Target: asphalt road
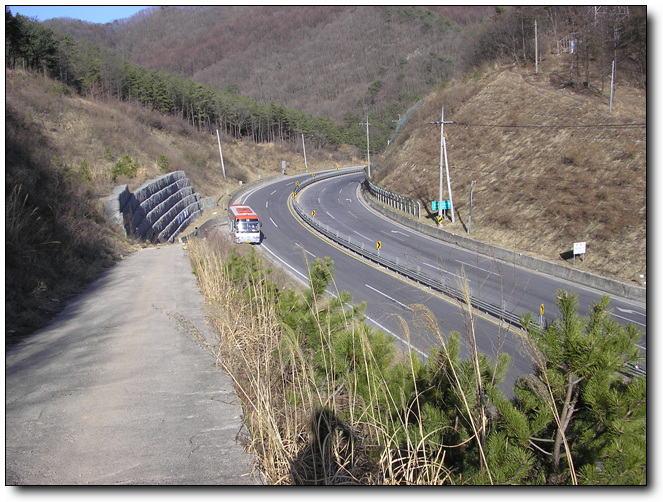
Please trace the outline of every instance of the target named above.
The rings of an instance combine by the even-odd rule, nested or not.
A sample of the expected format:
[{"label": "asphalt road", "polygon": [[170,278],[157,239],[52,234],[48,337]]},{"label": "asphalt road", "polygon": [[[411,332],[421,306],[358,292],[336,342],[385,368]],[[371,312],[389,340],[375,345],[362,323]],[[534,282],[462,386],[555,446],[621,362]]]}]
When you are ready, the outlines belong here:
[{"label": "asphalt road", "polygon": [[[365,316],[370,324],[395,337],[401,348],[410,348],[425,358],[429,347],[439,345],[436,330],[445,338],[452,331],[466,333],[464,311],[458,303],[379,267],[367,263],[355,255],[329,243],[295,217],[286,203],[297,181],[302,181],[308,177],[303,175],[281,180],[274,183],[257,187],[242,195],[241,200],[248,203],[261,218],[264,237],[262,242],[256,249],[306,285],[308,264],[318,258],[330,257],[334,262],[334,279],[328,290],[332,295],[345,290],[352,294],[352,304],[366,302]],[[477,316],[475,328],[481,352],[493,357],[500,351],[504,350],[516,356],[512,361],[511,370],[502,388],[508,393],[518,375],[531,372],[531,359],[520,355],[520,342],[512,334],[505,325],[485,316]],[[438,327],[435,331],[416,326],[415,319],[420,319],[410,307],[415,304],[427,306],[438,320]],[[464,346],[460,356],[469,357],[467,350]],[[404,331],[404,324],[408,326],[409,332]]]},{"label": "asphalt road", "polygon": [[[260,217],[263,225],[264,240],[258,248],[271,260],[279,264],[306,284],[307,263],[317,258],[330,257],[334,262],[334,282],[329,292],[345,290],[352,293],[354,303],[367,302],[366,314],[368,321],[423,354],[432,346],[439,343],[433,333],[414,324],[410,305],[422,304],[430,308],[438,321],[440,332],[446,337],[451,331],[466,332],[466,313],[456,302],[364,261],[353,254],[329,243],[296,218],[287,203],[297,182],[301,183],[310,178],[310,174],[293,177],[255,188],[242,196],[242,200],[250,204]],[[402,263],[425,269],[456,286],[461,265],[465,268],[473,294],[499,305],[501,301],[516,312],[531,311],[537,313],[540,303],[546,302],[548,317],[553,318],[556,314],[552,296],[557,288],[578,290],[582,309],[601,297],[600,292],[577,287],[567,281],[559,281],[531,271],[466,252],[454,246],[449,246],[394,224],[364,207],[358,200],[357,185],[363,174],[339,177],[314,183],[298,193],[298,200],[310,215],[315,209],[315,219],[337,230],[343,235],[374,250],[377,240],[382,241],[381,253],[392,253],[391,260],[398,256]],[[517,376],[531,371],[531,360],[523,351],[515,331],[487,316],[477,315],[475,328],[480,351],[492,357],[499,351],[506,351],[512,358],[510,373],[503,385],[505,391],[510,391]],[[638,321],[646,320],[646,306],[628,302],[616,304],[628,310],[643,312]],[[402,320],[409,324],[408,333],[404,332]],[[646,339],[641,347],[646,351]],[[621,299],[613,299],[612,306]]]},{"label": "asphalt road", "polygon": [[[556,290],[563,289],[574,291],[578,296],[580,312],[584,315],[589,313],[594,302],[598,302],[604,293],[566,281],[459,248],[413,231],[377,214],[360,202],[357,190],[364,177],[363,172],[359,174],[334,178],[310,185],[300,195],[300,204],[309,211],[316,210],[316,222],[336,228],[341,236],[351,236],[354,243],[363,243],[370,249],[375,249],[376,240],[381,242],[380,255],[412,270],[419,269],[420,273],[454,287],[461,277],[461,268],[465,271],[473,297],[504,307],[508,311],[521,315],[529,312],[538,317],[540,305],[544,304],[549,312],[543,317],[552,321],[558,314],[555,304]],[[610,305],[613,309],[613,315],[618,322],[631,323],[646,332],[646,305],[612,296]]]},{"label": "asphalt road", "polygon": [[240,440],[246,433],[242,426],[242,409],[230,380],[196,335],[214,344],[214,338],[201,310],[202,299],[185,251],[180,243],[137,251],[110,269],[65,308],[50,325],[7,352],[5,367],[6,485],[236,485],[257,484],[251,473],[253,459],[245,453]]}]

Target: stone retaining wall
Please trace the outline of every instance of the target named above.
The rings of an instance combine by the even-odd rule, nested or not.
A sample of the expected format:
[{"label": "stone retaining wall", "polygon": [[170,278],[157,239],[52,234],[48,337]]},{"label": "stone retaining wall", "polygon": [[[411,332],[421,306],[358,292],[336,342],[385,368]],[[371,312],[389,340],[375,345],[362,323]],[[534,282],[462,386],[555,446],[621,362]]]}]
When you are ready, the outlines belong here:
[{"label": "stone retaining wall", "polygon": [[188,226],[203,211],[199,195],[195,193],[184,171],[176,171],[144,184],[132,194],[126,185],[117,187],[105,202],[105,214],[113,222],[123,226],[127,235],[133,235],[152,242],[173,242],[174,238]]}]

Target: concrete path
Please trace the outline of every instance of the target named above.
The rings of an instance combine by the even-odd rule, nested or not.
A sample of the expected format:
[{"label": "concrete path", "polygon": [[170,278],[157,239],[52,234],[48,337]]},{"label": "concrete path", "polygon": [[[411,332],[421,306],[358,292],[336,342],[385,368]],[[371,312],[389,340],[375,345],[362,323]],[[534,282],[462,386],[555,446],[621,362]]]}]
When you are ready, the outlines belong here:
[{"label": "concrete path", "polygon": [[245,485],[259,482],[251,473],[253,459],[243,451],[241,438],[247,436],[242,424],[242,409],[229,378],[191,332],[200,331],[211,343],[214,339],[201,311],[202,299],[187,256],[180,243],[137,251],[109,270],[65,308],[51,324],[6,353],[6,485],[148,484],[187,485]]}]

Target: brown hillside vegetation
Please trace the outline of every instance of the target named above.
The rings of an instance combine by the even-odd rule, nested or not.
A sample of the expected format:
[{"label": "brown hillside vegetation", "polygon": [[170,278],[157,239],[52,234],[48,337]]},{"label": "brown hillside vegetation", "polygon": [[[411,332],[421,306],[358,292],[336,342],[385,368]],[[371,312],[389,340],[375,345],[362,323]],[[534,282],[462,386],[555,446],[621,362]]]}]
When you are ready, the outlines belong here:
[{"label": "brown hillside vegetation", "polygon": [[[164,116],[136,105],[112,100],[102,102],[78,97],[62,84],[29,72],[6,70],[5,177],[5,331],[8,344],[44,325],[51,316],[63,308],[66,300],[95,278],[101,270],[142,244],[125,238],[121,229],[110,226],[103,216],[102,199],[110,195],[114,186],[128,183],[131,191],[164,173],[157,160],[163,154],[171,171],[183,170],[201,197],[213,196],[221,199],[239,188],[239,182],[248,183],[279,174],[284,159],[288,174],[305,171],[301,145],[258,144],[221,137],[227,180],[223,180],[216,135],[202,134],[179,119]],[[307,163],[310,171],[359,164],[348,148],[330,154],[307,147]],[[132,179],[121,175],[113,180],[112,169],[125,155],[140,166]]]},{"label": "brown hillside vegetation", "polygon": [[235,88],[239,94],[265,102],[273,101],[309,114],[330,117],[337,122],[342,122],[348,110],[363,117],[367,111],[374,112],[388,105],[394,107],[407,107],[428,93],[434,84],[468,67],[467,53],[472,53],[475,42],[470,38],[473,32],[460,27],[474,25],[495,11],[491,6],[453,6],[407,7],[399,6],[225,5],[205,7],[151,7],[122,22],[99,26],[63,19],[46,22],[52,28],[70,33],[76,39],[85,39],[120,54],[129,61],[147,68],[177,74],[218,89]]},{"label": "brown hillside vegetation", "polygon": [[[374,177],[379,184],[398,193],[420,199],[430,212],[431,201],[439,199],[440,129],[429,122],[440,121],[442,106],[445,111],[445,133],[456,222],[446,221],[443,226],[447,231],[467,235],[471,182],[475,181],[472,207],[471,238],[557,262],[573,266],[573,242],[588,242],[585,260],[575,259],[577,268],[633,284],[640,283],[639,275],[646,273],[646,92],[618,84],[611,114],[608,95],[564,85],[568,80],[568,55],[550,57],[535,75],[534,67],[493,70],[446,86],[428,97],[399,132],[392,145],[377,163],[380,167]],[[427,221],[434,225],[429,212]]]}]

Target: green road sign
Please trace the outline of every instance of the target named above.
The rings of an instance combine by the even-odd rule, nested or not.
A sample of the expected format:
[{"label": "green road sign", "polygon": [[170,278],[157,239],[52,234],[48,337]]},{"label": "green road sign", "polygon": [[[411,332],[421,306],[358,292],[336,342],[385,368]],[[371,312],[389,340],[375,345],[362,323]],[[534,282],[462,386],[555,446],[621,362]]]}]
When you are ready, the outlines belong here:
[{"label": "green road sign", "polygon": [[450,200],[444,200],[440,205],[440,201],[432,201],[431,204],[432,208],[431,206],[432,211],[447,210],[451,208],[451,205]]}]

